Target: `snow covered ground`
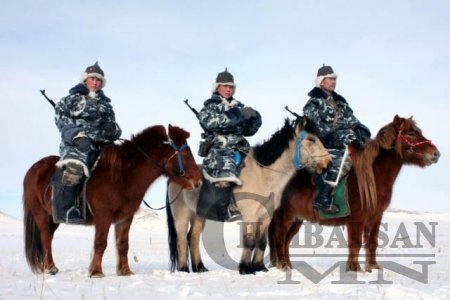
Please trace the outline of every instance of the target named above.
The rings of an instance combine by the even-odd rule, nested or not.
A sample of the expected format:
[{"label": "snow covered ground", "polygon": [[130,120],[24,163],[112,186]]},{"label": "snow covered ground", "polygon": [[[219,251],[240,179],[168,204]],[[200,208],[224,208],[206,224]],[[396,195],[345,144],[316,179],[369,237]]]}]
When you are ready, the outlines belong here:
[{"label": "snow covered ground", "polygon": [[[224,225],[223,233],[226,249],[214,253],[214,246],[207,240],[202,248],[204,263],[210,271],[202,274],[170,273],[168,265],[167,231],[164,214],[159,215],[147,210],[140,210],[131,229],[129,258],[131,267],[135,275],[128,277],[115,276],[116,260],[112,229],[103,262],[104,278],[92,279],[86,276],[93,242],[93,227],[61,225],[56,234],[53,245],[55,261],[60,271],[57,275],[33,275],[25,262],[23,247],[23,226],[21,221],[0,213],[0,299],[187,299],[382,299],[450,299],[450,214],[438,214],[395,211],[386,213],[380,235],[379,261],[383,262],[385,268],[379,272],[367,273],[344,273],[339,267],[346,261],[346,249],[341,237],[346,232],[341,228],[326,227],[322,229],[310,224],[306,224],[306,230],[312,233],[305,236],[305,227],[301,230],[299,238],[294,239],[291,251],[293,260],[300,271],[295,269],[289,274],[273,269],[266,273],[242,276],[238,274],[237,265],[241,251],[239,243],[239,222]],[[209,230],[220,228],[219,223],[207,223]],[[222,236],[220,229],[217,236]]]}]

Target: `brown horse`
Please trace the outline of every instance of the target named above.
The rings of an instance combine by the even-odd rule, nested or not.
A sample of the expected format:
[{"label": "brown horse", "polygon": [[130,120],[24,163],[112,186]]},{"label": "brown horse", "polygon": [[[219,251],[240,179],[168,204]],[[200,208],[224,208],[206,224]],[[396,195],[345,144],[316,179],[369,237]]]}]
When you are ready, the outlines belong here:
[{"label": "brown horse", "polygon": [[[181,128],[169,125],[168,135],[164,126],[155,126],[147,128],[127,141],[119,145],[113,144],[105,147],[87,184],[86,193],[89,205],[89,211],[87,215],[87,225],[95,225],[94,253],[89,268],[89,277],[103,277],[102,266],[102,257],[107,245],[107,237],[111,224],[115,224],[115,231],[118,260],[117,269],[117,275],[129,275],[133,274],[129,267],[127,255],[129,247],[128,242],[130,228],[134,214],[139,207],[145,193],[149,186],[161,175],[166,175],[173,181],[187,189],[191,189],[199,186],[201,182],[201,174],[196,164],[193,156],[186,142],[190,134]],[[56,274],[58,270],[53,260],[52,253],[52,239],[59,224],[53,222],[51,203],[51,192],[50,181],[59,157],[55,156],[48,156],[35,163],[28,171],[24,179],[24,188],[23,201],[24,209],[25,251],[28,264],[34,273],[45,273]]]},{"label": "brown horse", "polygon": [[379,267],[376,261],[376,251],[378,244],[378,233],[383,214],[391,200],[393,185],[403,165],[415,165],[421,167],[428,166],[438,161],[440,154],[435,145],[424,137],[412,118],[406,119],[395,115],[393,122],[381,128],[375,139],[369,141],[363,150],[357,150],[352,152],[353,167],[348,176],[347,183],[347,190],[351,214],[347,217],[330,219],[318,219],[318,215],[312,210],[312,203],[316,195],[316,190],[311,175],[300,170],[291,180],[284,191],[280,207],[275,212],[269,230],[269,240],[271,265],[283,270],[292,267],[289,257],[289,245],[293,237],[299,230],[304,220],[330,226],[347,225],[349,251],[347,265],[347,271],[361,271],[358,258],[363,239],[365,245],[366,257],[365,270],[369,272]]}]

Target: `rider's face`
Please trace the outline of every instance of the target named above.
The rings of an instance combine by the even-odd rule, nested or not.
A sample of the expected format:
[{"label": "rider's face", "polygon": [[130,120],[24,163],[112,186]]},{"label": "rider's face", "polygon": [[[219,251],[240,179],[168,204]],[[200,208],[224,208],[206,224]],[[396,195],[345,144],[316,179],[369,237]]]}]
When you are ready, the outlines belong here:
[{"label": "rider's face", "polygon": [[230,85],[219,85],[217,89],[218,94],[224,98],[228,99],[232,97],[234,90],[234,86]]},{"label": "rider's face", "polygon": [[96,77],[89,77],[85,80],[85,84],[89,92],[96,92],[101,89],[102,85],[102,80]]},{"label": "rider's face", "polygon": [[331,77],[327,77],[325,78],[324,78],[320,85],[322,89],[329,93],[335,92],[334,91],[336,87],[336,78]]}]

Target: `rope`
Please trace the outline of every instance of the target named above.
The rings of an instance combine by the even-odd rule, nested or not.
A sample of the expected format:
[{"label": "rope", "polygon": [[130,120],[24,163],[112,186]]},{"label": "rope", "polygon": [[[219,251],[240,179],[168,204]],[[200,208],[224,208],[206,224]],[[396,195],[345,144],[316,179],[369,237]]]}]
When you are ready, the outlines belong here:
[{"label": "rope", "polygon": [[[144,199],[142,200],[145,205],[149,208],[156,211],[159,210],[165,209],[168,206],[166,205],[162,207],[156,208],[151,207]],[[183,189],[181,186],[180,189],[174,199],[169,201],[169,206],[170,206],[176,201],[183,190]]]}]

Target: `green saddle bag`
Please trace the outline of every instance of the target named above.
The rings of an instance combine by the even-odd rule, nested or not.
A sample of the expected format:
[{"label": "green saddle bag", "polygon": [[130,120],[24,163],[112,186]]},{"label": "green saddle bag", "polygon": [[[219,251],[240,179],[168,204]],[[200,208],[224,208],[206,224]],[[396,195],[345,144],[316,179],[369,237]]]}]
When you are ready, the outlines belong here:
[{"label": "green saddle bag", "polygon": [[[339,208],[339,212],[335,214],[328,214],[319,209],[319,215],[320,219],[328,219],[345,217],[351,214],[350,207],[348,202],[347,187],[347,175],[339,181],[338,185],[335,189],[334,193],[332,193],[333,203],[337,204]],[[320,177],[317,177],[316,182],[316,190],[318,194],[325,184]]]}]

